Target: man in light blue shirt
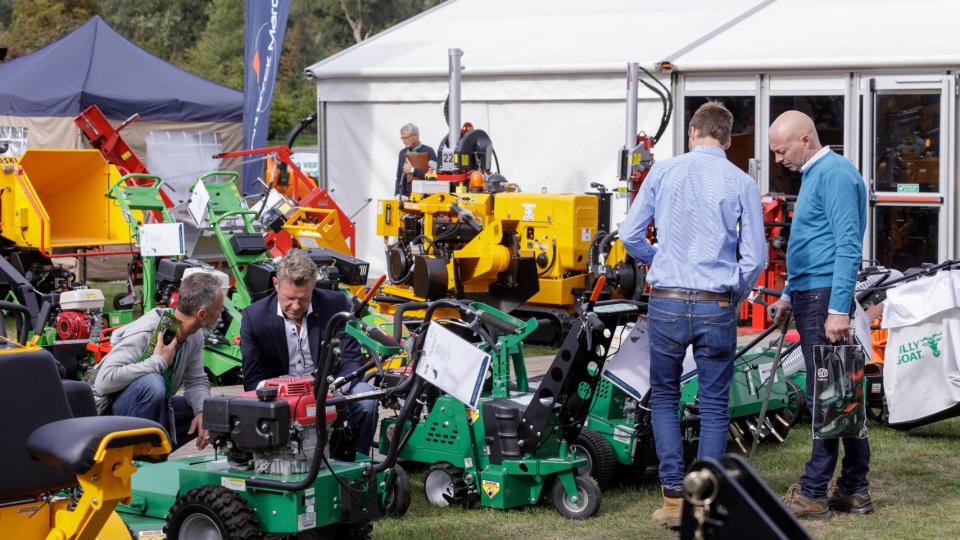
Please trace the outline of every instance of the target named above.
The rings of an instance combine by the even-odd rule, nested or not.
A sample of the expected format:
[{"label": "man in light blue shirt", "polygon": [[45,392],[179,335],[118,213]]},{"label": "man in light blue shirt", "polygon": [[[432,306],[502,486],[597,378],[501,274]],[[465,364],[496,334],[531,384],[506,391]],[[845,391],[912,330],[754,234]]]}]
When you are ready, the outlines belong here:
[{"label": "man in light blue shirt", "polygon": [[[682,503],[682,482],[685,470],[678,413],[683,359],[688,346],[692,345],[698,373],[701,424],[698,458],[718,458],[725,452],[728,430],[728,402],[736,344],[736,306],[747,296],[765,265],[766,250],[759,192],[755,182],[725,158],[733,122],[732,114],[720,103],[710,101],[699,108],[689,123],[689,153],[653,165],[618,233],[628,253],[651,267],[646,279],[652,288],[649,310],[652,420],[664,500],[663,507],[654,512],[653,521],[671,527],[679,526]],[[645,235],[652,219],[656,226],[658,245],[650,246]]]}]

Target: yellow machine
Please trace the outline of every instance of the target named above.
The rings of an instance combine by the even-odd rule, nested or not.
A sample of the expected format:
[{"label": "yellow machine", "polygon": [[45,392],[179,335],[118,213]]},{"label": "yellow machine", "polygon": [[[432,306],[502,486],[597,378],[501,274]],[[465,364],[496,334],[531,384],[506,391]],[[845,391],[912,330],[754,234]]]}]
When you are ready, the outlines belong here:
[{"label": "yellow machine", "polygon": [[137,470],[133,460],[161,461],[172,451],[162,426],[151,421],[129,417],[97,416],[90,387],[77,381],[60,381],[53,357],[47,352],[34,346],[22,346],[4,339],[0,347],[0,379],[7,382],[7,388],[0,396],[0,415],[6,432],[0,454],[5,471],[0,477],[0,528],[4,538],[29,539],[130,539],[129,530],[113,510],[119,502],[129,502],[131,494],[130,476]]},{"label": "yellow machine", "polygon": [[97,150],[46,150],[30,149],[20,157],[0,157],[0,222],[2,226],[0,234],[6,241],[20,247],[37,249],[47,257],[56,249],[131,244],[131,233],[117,202],[104,196],[107,190],[121,175],[115,166],[108,164]]},{"label": "yellow machine", "polygon": [[[523,304],[524,311],[538,311],[540,316],[559,320],[572,309],[575,292],[586,288],[588,255],[599,221],[599,201],[595,195],[576,195],[470,192],[413,194],[409,200],[392,199],[379,201],[377,234],[385,238],[390,285],[383,287],[383,296],[407,300],[434,299],[450,295],[481,300],[511,312]],[[389,302],[379,302],[378,307],[389,310]]]}]

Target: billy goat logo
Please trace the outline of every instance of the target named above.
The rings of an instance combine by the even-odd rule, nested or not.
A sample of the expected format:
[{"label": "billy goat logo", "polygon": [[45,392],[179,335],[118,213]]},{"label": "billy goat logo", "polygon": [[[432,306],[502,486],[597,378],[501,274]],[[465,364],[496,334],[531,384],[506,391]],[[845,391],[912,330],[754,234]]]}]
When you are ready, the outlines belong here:
[{"label": "billy goat logo", "polygon": [[941,356],[941,351],[939,347],[939,344],[942,339],[942,333],[936,333],[930,336],[922,338],[923,343],[929,347],[932,353],[935,358]]},{"label": "billy goat logo", "polygon": [[913,341],[906,342],[900,345],[897,356],[897,365],[901,365],[923,359],[924,357],[921,345],[925,345],[930,351],[934,358],[939,358],[943,352],[940,346],[943,336],[943,332],[937,332]]}]

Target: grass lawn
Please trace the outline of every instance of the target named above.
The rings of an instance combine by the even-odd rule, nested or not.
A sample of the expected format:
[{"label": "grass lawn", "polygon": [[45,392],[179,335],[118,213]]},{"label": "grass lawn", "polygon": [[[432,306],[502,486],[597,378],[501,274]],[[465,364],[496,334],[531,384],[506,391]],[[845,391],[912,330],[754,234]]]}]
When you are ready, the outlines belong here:
[{"label": "grass lawn", "polygon": [[[871,492],[878,510],[875,514],[864,516],[839,515],[826,522],[803,522],[816,538],[869,540],[913,538],[953,538],[960,524],[960,419],[953,419],[905,433],[886,428],[872,426],[870,438],[872,454]],[[659,491],[653,480],[649,479],[604,489],[599,516],[584,522],[575,522],[560,517],[548,502],[536,507],[510,511],[486,509],[443,509],[432,507],[423,496],[423,469],[411,474],[413,503],[408,514],[400,519],[386,519],[375,524],[374,538],[436,539],[443,538],[476,540],[485,538],[552,539],[677,538],[676,534],[657,527],[650,520],[650,515],[660,503]],[[776,493],[782,493],[799,477],[809,452],[809,424],[802,424],[790,433],[784,445],[762,445],[757,452],[755,467]]]}]

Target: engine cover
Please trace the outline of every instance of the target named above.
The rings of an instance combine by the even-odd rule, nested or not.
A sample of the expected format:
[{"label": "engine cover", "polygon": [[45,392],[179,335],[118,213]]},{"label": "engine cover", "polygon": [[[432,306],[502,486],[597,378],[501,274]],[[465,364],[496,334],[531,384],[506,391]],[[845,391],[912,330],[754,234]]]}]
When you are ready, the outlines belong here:
[{"label": "engine cover", "polygon": [[62,311],[57,315],[56,322],[57,335],[59,340],[67,340],[86,339],[90,338],[92,325],[91,317],[87,312],[79,311]]}]

